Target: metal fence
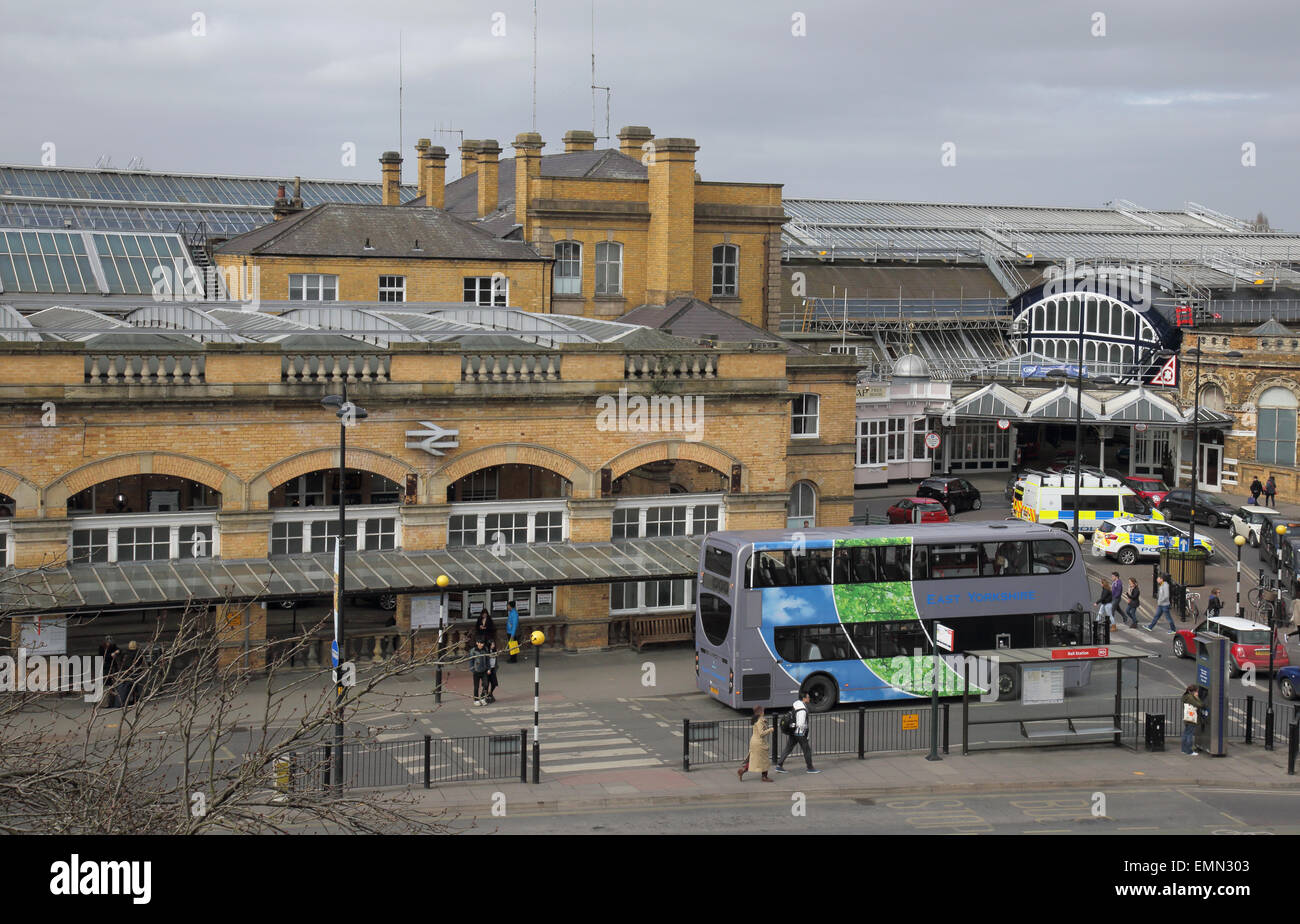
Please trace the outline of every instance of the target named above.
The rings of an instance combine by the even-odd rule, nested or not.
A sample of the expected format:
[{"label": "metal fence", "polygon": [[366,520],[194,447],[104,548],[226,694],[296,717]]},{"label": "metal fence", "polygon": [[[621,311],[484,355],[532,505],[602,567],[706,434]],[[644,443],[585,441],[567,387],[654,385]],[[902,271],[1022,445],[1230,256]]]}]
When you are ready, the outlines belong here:
[{"label": "metal fence", "polygon": [[[1121,726],[1125,741],[1139,741],[1144,737],[1146,715],[1152,714],[1165,716],[1165,735],[1176,737],[1183,729],[1181,696],[1168,696],[1122,700]],[[1259,697],[1251,696],[1228,699],[1224,731],[1227,738],[1250,743],[1263,738],[1267,705],[1267,693]],[[1295,720],[1300,707],[1274,697],[1274,738],[1285,737],[1286,727]]]},{"label": "metal fence", "polygon": [[[343,748],[343,788],[379,788],[399,786],[422,786],[426,788],[442,783],[514,779],[527,783],[528,755],[527,730],[520,729],[519,733],[436,739],[426,735],[421,739],[344,743]],[[304,791],[329,789],[333,781],[334,748],[332,744],[322,744],[308,751],[295,753],[278,776],[281,785]]]},{"label": "metal fence", "polygon": [[[928,749],[930,745],[930,706],[928,702],[907,708],[869,708],[865,706],[811,715],[808,740],[815,755],[854,755],[862,759],[869,753],[899,752]],[[683,769],[688,771],[694,766],[723,763],[740,763],[748,757],[753,724],[748,717],[713,721],[683,720]],[[945,754],[949,746],[947,730],[950,703],[941,705],[940,731]],[[772,734],[772,751],[775,760],[786,736],[777,731]],[[778,714],[768,712],[767,721],[778,722]]]}]

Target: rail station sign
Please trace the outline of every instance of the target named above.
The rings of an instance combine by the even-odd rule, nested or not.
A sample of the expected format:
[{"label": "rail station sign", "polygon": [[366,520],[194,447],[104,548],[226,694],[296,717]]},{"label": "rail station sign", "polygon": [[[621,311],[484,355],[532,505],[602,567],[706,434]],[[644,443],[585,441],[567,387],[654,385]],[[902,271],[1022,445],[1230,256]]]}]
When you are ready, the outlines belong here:
[{"label": "rail station sign", "polygon": [[1071,648],[1055,649],[1051,652],[1053,660],[1084,659],[1107,658],[1109,654],[1109,647],[1101,647]]}]

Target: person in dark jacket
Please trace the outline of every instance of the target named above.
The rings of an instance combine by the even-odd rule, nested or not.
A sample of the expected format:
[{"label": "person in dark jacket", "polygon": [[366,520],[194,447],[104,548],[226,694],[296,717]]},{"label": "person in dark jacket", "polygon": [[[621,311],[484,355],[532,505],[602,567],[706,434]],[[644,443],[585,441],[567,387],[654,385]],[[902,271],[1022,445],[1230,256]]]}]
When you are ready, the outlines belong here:
[{"label": "person in dark jacket", "polygon": [[113,640],[112,636],[108,634],[98,648],[98,654],[101,659],[104,689],[107,693],[108,702],[107,707],[112,708],[121,705],[117,687],[117,679],[121,664],[121,653],[120,649]]},{"label": "person in dark jacket", "polygon": [[477,638],[473,649],[469,652],[469,667],[473,677],[473,687],[474,705],[479,706],[486,704],[487,688],[486,678],[488,669],[488,655],[483,638]]},{"label": "person in dark jacket", "polygon": [[1265,506],[1274,507],[1276,502],[1276,482],[1274,476],[1270,475],[1264,487]]},{"label": "person in dark jacket", "polygon": [[476,639],[486,642],[495,637],[495,628],[494,621],[486,606],[479,616],[475,629],[475,635]]},{"label": "person in dark jacket", "polygon": [[1263,485],[1256,476],[1251,483],[1249,489],[1251,496],[1251,505],[1258,505],[1260,496],[1263,491]]},{"label": "person in dark jacket", "polygon": [[1223,602],[1220,596],[1220,588],[1214,587],[1207,602],[1207,616],[1211,618],[1217,618],[1222,614]]},{"label": "person in dark jacket", "polygon": [[495,640],[490,640],[486,646],[488,654],[488,667],[485,678],[486,703],[490,704],[495,702],[494,692],[498,685],[497,672],[498,652]]},{"label": "person in dark jacket", "polygon": [[1101,592],[1097,600],[1098,608],[1096,620],[1099,623],[1103,621],[1109,621],[1110,625],[1114,626],[1113,611],[1113,597],[1110,583],[1103,579],[1101,583]]},{"label": "person in dark jacket", "polygon": [[1134,628],[1138,627],[1137,613],[1139,608],[1141,593],[1139,584],[1136,578],[1129,578],[1129,586],[1126,595],[1126,619],[1130,626]]}]

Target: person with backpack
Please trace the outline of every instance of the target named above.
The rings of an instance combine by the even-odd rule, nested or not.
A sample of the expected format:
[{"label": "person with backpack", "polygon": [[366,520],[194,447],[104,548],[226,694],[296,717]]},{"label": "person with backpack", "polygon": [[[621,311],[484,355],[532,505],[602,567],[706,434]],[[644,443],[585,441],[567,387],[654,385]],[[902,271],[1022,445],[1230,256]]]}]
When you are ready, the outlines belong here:
[{"label": "person with backpack", "polygon": [[1260,496],[1263,491],[1263,485],[1256,476],[1251,483],[1249,489],[1251,496],[1251,504],[1257,506],[1259,503]]},{"label": "person with backpack", "polygon": [[821,773],[813,765],[811,748],[808,739],[810,728],[808,706],[811,700],[811,693],[804,692],[793,704],[791,712],[782,718],[782,731],[788,738],[775,766],[776,772],[787,773],[783,766],[785,760],[797,744],[802,750],[808,773]]},{"label": "person with backpack", "polygon": [[1276,482],[1274,476],[1270,475],[1264,487],[1265,506],[1274,507],[1276,502]]}]

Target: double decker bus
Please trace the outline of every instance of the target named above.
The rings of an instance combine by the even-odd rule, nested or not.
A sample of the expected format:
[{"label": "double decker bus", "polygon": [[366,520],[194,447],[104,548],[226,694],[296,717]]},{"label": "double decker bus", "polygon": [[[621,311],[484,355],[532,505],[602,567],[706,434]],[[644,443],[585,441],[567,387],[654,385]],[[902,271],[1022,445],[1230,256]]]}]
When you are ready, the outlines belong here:
[{"label": "double decker bus", "polygon": [[[825,711],[840,703],[908,700],[929,696],[934,682],[929,622],[936,619],[954,630],[959,651],[1082,645],[1095,642],[1084,561],[1074,537],[1048,526],[1009,521],[987,523],[714,532],[702,541],[696,612],[696,668],[698,689],[735,708],[785,706],[807,691],[813,711]],[[1017,666],[1006,664],[986,680],[1001,698],[1017,698],[1021,684]],[[960,694],[963,678],[941,660],[940,690]],[[1067,686],[1087,683],[1086,665],[1074,665],[1067,673]]]}]

